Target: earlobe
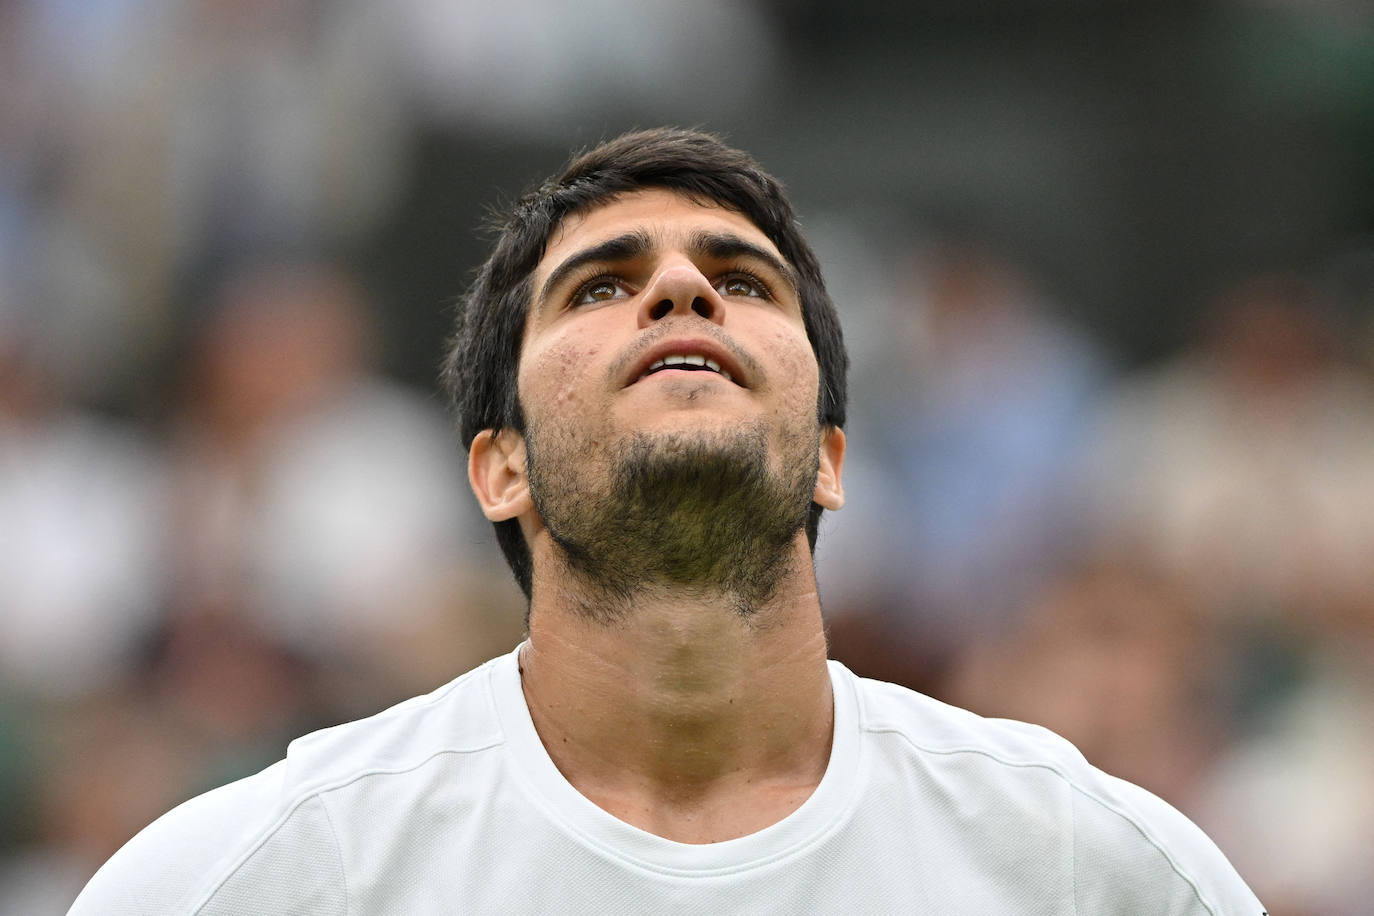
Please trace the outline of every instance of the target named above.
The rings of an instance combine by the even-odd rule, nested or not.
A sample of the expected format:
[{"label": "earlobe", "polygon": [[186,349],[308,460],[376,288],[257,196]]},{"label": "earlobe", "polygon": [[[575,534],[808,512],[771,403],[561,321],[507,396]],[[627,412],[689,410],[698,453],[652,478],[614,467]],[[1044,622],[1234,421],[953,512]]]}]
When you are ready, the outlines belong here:
[{"label": "earlobe", "polygon": [[822,430],[822,435],[819,450],[819,469],[813,500],[827,510],[838,510],[844,506],[844,495],[842,481],[842,470],[846,445],[844,431],[838,427],[827,427]]},{"label": "earlobe", "polygon": [[512,429],[505,429],[497,433],[485,429],[474,437],[469,450],[469,481],[485,516],[492,522],[503,521],[521,516],[532,508],[526,471],[526,451],[523,437]]}]

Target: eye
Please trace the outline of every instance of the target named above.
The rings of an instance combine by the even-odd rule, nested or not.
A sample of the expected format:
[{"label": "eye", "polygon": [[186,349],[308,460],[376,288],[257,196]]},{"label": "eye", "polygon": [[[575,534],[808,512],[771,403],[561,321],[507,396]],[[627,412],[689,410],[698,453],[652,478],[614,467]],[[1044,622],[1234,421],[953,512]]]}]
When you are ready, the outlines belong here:
[{"label": "eye", "polygon": [[716,288],[722,295],[736,297],[764,298],[768,295],[767,288],[756,278],[748,274],[734,273],[726,276],[717,282]]},{"label": "eye", "polygon": [[582,285],[573,296],[572,305],[584,305],[600,303],[622,298],[626,298],[630,295],[620,281],[611,277],[598,277]]}]

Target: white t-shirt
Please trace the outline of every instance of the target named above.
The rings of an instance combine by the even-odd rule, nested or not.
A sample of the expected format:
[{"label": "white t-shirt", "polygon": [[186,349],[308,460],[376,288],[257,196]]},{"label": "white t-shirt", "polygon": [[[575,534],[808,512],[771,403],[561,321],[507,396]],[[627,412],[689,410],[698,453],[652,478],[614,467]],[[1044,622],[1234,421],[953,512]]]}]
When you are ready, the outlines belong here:
[{"label": "white t-shirt", "polygon": [[757,833],[721,843],[694,845],[670,841],[621,822],[582,796],[557,770],[532,727],[514,652],[486,664],[440,689],[364,720],[321,731],[292,742],[285,761],[178,807],[139,834],[100,870],[74,905],[73,914],[222,914],[719,913],[1150,914],[1261,915],[1262,907],[1214,845],[1189,820],[1149,793],[1090,767],[1071,745],[1044,729],[1016,722],[985,719],[896,686],[858,678],[838,663],[829,663],[836,702],[829,768],[812,796],[787,818]]}]

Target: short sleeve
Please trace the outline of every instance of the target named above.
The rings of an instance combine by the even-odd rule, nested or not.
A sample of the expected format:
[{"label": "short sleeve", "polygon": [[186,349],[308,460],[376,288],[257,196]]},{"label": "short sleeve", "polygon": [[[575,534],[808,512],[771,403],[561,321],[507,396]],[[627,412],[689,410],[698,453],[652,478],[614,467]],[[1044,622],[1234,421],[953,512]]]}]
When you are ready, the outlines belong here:
[{"label": "short sleeve", "polygon": [[1137,786],[1106,776],[1100,792],[1075,788],[1073,804],[1074,857],[1074,895],[1076,911],[1082,914],[1157,914],[1173,916],[1262,916],[1265,909],[1213,842],[1187,818],[1162,800]]},{"label": "short sleeve", "polygon": [[202,795],[172,810],[135,836],[96,873],[69,911],[69,916],[127,916],[153,914],[198,914],[202,916],[272,913],[328,914],[346,911],[346,887],[337,844],[322,799],[311,796],[285,810],[278,807],[282,770],[280,763],[257,775]]}]

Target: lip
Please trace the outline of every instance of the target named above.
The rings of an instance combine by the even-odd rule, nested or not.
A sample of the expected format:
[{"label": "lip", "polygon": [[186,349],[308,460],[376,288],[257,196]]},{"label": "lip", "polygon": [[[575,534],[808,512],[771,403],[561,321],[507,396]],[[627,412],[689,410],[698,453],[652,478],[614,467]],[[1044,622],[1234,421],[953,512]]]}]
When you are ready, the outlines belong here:
[{"label": "lip", "polygon": [[749,388],[742,366],[727,350],[709,338],[674,338],[656,344],[635,360],[625,378],[623,387],[629,387],[640,381],[651,365],[660,359],[673,355],[698,354],[719,364],[724,371],[729,373],[731,383],[744,388]]}]

